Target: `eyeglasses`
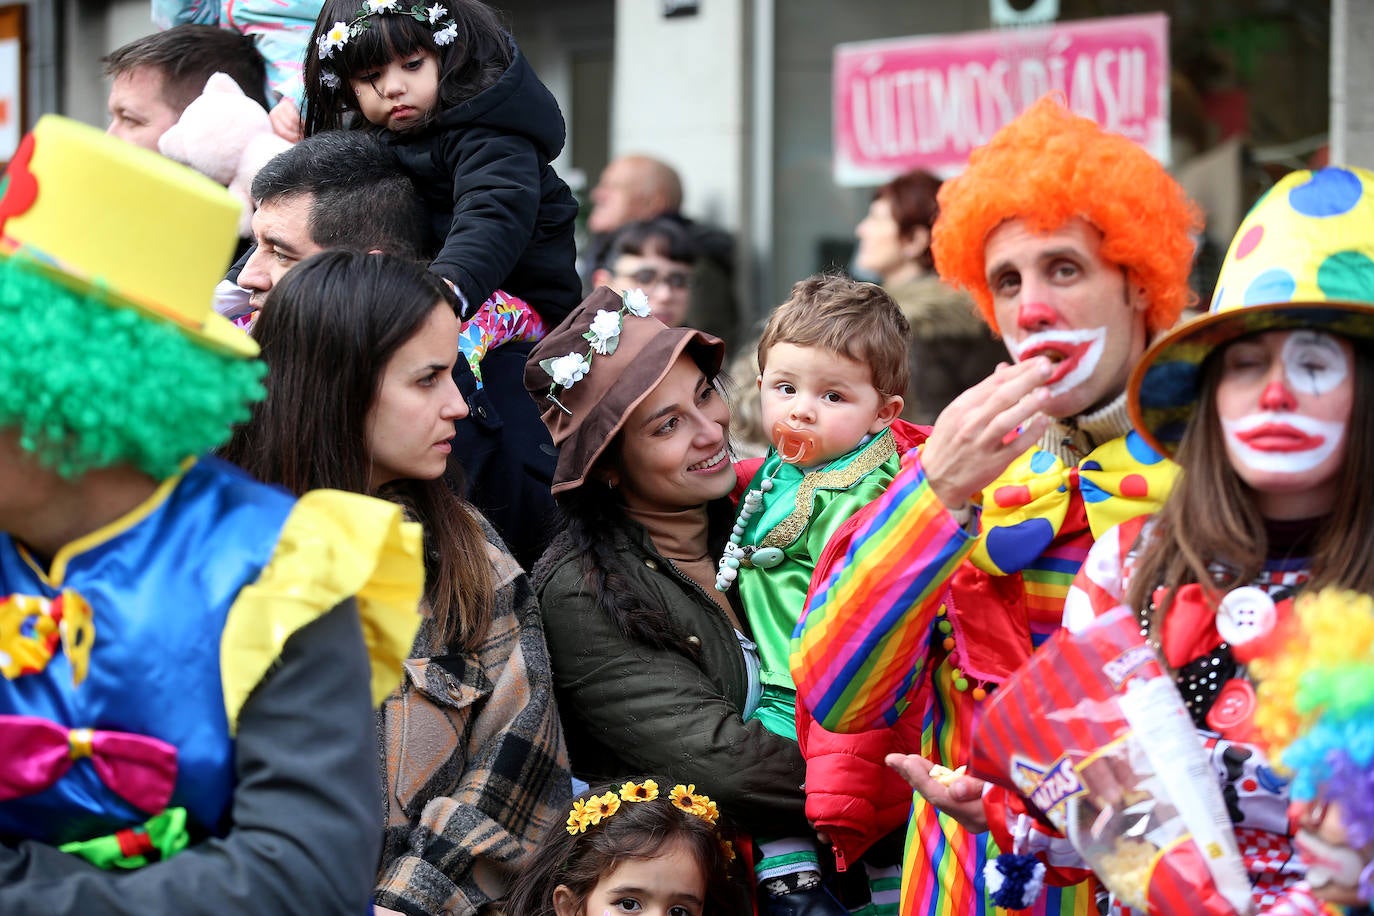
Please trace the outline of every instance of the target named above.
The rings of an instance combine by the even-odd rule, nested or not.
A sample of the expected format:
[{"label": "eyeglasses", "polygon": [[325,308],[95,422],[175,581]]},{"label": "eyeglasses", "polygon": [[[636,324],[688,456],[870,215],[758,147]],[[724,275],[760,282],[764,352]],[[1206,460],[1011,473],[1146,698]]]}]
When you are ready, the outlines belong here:
[{"label": "eyeglasses", "polygon": [[650,289],[660,283],[664,283],[672,290],[684,290],[689,286],[691,277],[687,272],[672,271],[661,273],[652,268],[645,267],[631,273],[620,275],[625,279],[632,281],[636,286],[646,289]]}]

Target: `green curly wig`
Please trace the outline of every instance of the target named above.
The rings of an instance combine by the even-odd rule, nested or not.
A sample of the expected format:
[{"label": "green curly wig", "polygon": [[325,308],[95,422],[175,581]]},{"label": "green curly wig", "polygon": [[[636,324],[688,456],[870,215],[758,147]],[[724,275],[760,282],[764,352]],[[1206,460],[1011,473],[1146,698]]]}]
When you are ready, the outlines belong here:
[{"label": "green curly wig", "polygon": [[107,305],[94,295],[76,293],[31,270],[22,255],[0,260],[0,340],[4,340],[5,356],[0,361],[0,429],[15,429],[21,447],[33,454],[42,465],[69,479],[91,470],[123,464],[131,465],[160,480],[175,474],[184,458],[205,454],[227,440],[233,425],[248,419],[250,405],[265,396],[262,380],[266,370],[260,361],[236,358],[208,350],[169,324],[147,318],[132,309]]}]

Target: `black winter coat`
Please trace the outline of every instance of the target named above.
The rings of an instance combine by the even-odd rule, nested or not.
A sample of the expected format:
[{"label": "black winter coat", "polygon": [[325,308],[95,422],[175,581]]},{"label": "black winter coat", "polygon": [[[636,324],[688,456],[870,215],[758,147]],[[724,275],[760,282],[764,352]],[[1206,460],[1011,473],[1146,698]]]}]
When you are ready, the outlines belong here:
[{"label": "black winter coat", "polygon": [[430,269],[455,283],[467,302],[467,317],[498,288],[526,300],[552,329],[582,298],[575,263],[574,223],[579,206],[568,187],[549,164],[563,148],[566,127],[556,101],[511,40],[513,62],[497,82],[470,99],[440,113],[430,127],[399,133],[383,129],[377,134],[395,152],[421,192],[430,211],[435,237],[444,241]]},{"label": "black winter coat", "polygon": [[[655,606],[665,608],[699,651],[696,660],[671,649],[656,649],[628,640],[588,591],[580,560],[566,531],[556,537],[534,572],[554,677],[555,689],[574,775],[594,784],[650,775],[695,785],[745,830],[768,835],[806,835],[811,831],[804,814],[804,764],[796,742],[770,733],[758,719],[742,720],[740,712],[748,692],[745,664],[732,624],[712,599],[658,552],[643,527],[627,521],[613,533],[615,563],[637,593]],[[733,511],[724,502],[719,517],[727,533]]]}]

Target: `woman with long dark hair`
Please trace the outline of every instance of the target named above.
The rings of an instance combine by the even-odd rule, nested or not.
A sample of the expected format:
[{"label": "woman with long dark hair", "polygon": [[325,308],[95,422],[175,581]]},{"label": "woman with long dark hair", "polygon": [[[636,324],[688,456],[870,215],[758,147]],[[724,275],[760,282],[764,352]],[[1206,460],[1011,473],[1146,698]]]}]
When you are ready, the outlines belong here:
[{"label": "woman with long dark hair", "polygon": [[749,718],[761,694],[758,656],[734,596],[715,588],[718,558],[731,532],[734,514],[729,496],[737,481],[728,448],[729,409],[716,385],[724,348],[718,339],[689,328],[669,328],[651,316],[647,295],[639,291],[621,294],[602,286],[537,347],[526,369],[526,387],[544,408],[544,418],[560,451],[553,489],[567,523],[534,570],[574,774],[594,784],[648,772],[711,788],[711,795],[736,823],[751,833],[811,833],[804,814],[804,764],[795,742],[769,732],[758,720]]},{"label": "woman with long dark hair", "polygon": [[317,255],[295,267],[273,288],[253,332],[268,365],[267,396],[232,439],[225,455],[259,478],[296,492],[323,487],[369,493],[395,501],[424,526],[426,578],[423,625],[405,666],[406,678],[379,711],[386,794],[386,840],[376,894],[378,906],[427,912],[473,912],[504,893],[511,874],[549,825],[563,818],[571,790],[537,605],[525,576],[484,520],[442,482],[456,420],[467,413],[450,373],[458,353],[458,324],[453,295],[441,280],[416,265],[390,257],[336,251]]}]

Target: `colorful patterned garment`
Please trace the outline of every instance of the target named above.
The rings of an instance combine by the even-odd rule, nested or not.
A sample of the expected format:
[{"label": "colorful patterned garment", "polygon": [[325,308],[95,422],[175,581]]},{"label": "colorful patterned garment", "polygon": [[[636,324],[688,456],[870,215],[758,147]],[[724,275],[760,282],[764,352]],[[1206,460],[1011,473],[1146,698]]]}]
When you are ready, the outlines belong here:
[{"label": "colorful patterned garment", "polygon": [[418,526],[402,523],[398,506],[359,495],[317,490],[297,500],[216,459],[205,457],[166,482],[146,501],[119,520],[63,548],[45,569],[8,535],[0,534],[0,659],[20,659],[0,671],[0,840],[36,839],[54,845],[88,841],[117,832],[154,828],[149,817],[184,807],[187,832],[194,838],[225,833],[234,791],[234,743],[240,711],[294,632],[355,596],[373,657],[373,697],[378,703],[394,686],[420,619],[415,609],[422,586]]},{"label": "colorful patterned garment", "polygon": [[323,4],[321,0],[152,0],[152,20],[161,30],[184,24],[197,24],[219,26],[255,38],[257,47],[266,60],[269,87],[279,97],[291,98],[299,107],[303,97],[302,65],[312,29]]},{"label": "colorful patterned garment", "polygon": [[[953,768],[967,763],[972,719],[978,703],[1060,624],[1064,597],[1095,536],[1120,521],[1157,510],[1176,470],[1131,434],[1109,439],[1075,465],[1067,465],[1049,450],[1062,434],[1052,430],[1042,445],[1015,462],[987,491],[978,537],[962,530],[929,488],[917,453],[911,454],[839,565],[816,589],[793,646],[792,668],[800,696],[826,729],[850,732],[892,723],[908,706],[915,705],[923,723],[922,756]],[[916,796],[904,862],[903,914],[970,914],[1000,912],[986,899],[982,868],[999,851],[988,835],[971,835]],[[1092,884],[1047,889],[1033,913],[1086,914],[1095,912]]]},{"label": "colorful patterned garment", "polygon": [[463,323],[460,331],[459,348],[476,378],[478,388],[482,388],[481,360],[489,350],[507,343],[518,342],[536,343],[546,335],[547,330],[541,317],[522,299],[498,290],[486,300],[472,317]]},{"label": "colorful patterned garment", "polygon": [[[1176,671],[1175,678],[1191,714],[1199,723],[1199,735],[1216,769],[1244,861],[1251,878],[1256,913],[1268,916],[1312,916],[1325,911],[1303,878],[1306,870],[1289,835],[1288,780],[1274,772],[1263,749],[1247,740],[1253,733],[1254,692],[1246,667],[1236,661],[1203,607],[1194,614],[1175,604],[1160,640],[1160,647]],[[1076,629],[1094,617],[1123,604],[1139,552],[1151,535],[1147,518],[1133,520],[1106,534],[1095,544],[1068,597],[1065,625]],[[1310,578],[1307,559],[1270,560],[1254,583],[1277,601],[1289,598]],[[1114,902],[1112,914],[1130,914],[1135,912]],[[1146,631],[1150,608],[1142,616],[1142,631]]]}]

